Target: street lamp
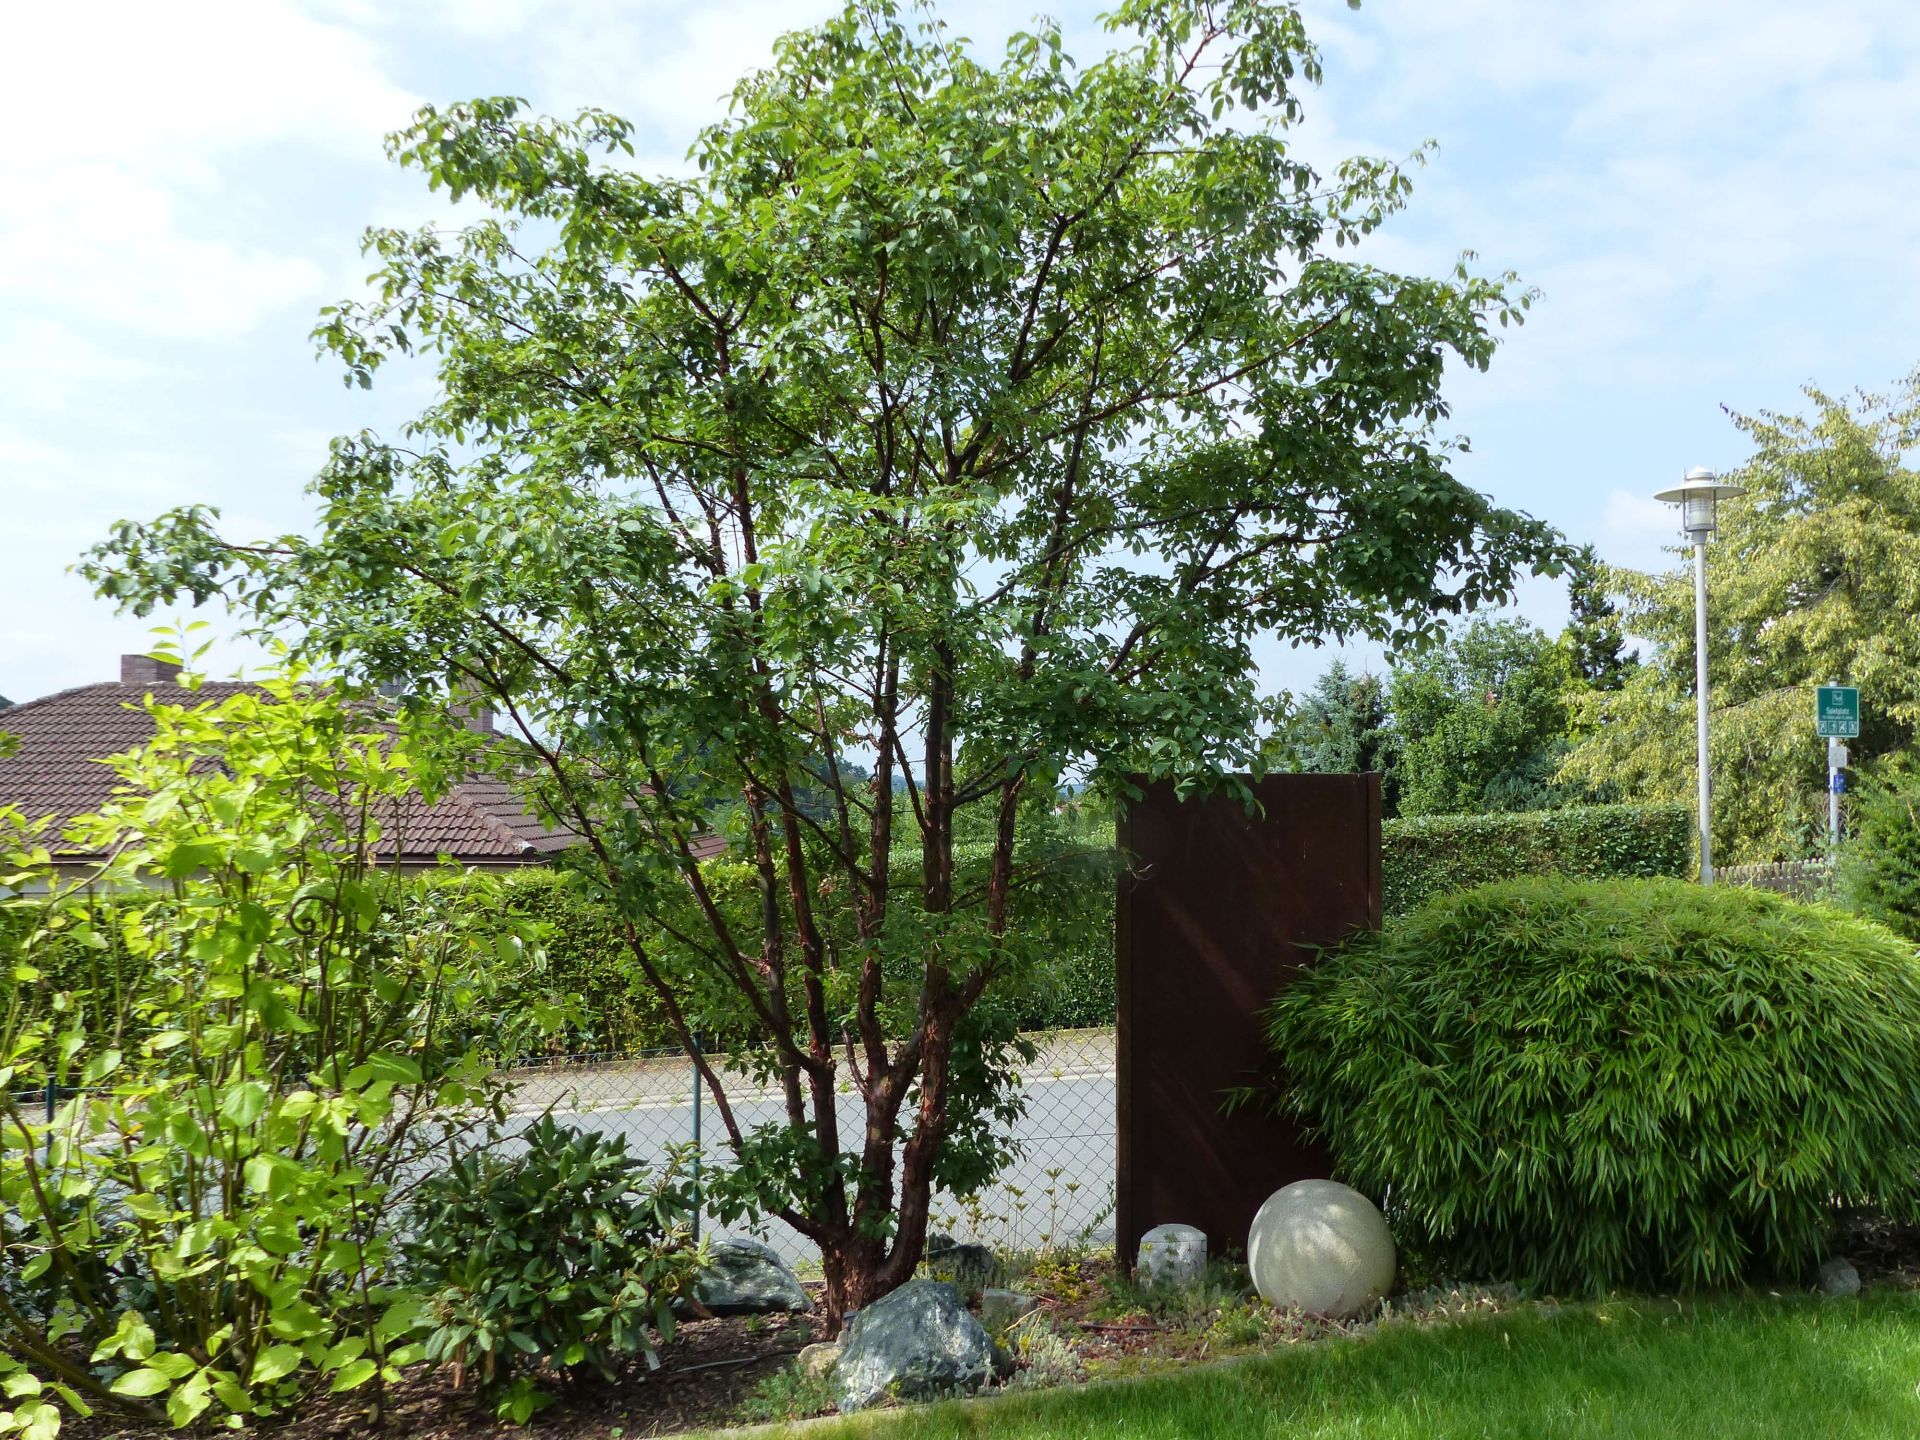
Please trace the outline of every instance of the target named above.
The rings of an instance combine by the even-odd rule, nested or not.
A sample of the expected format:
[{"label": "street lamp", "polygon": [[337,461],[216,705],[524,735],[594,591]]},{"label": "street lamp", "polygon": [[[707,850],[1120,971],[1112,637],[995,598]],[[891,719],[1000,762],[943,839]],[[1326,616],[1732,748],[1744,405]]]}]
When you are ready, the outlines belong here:
[{"label": "street lamp", "polygon": [[1744,495],[1744,486],[1721,482],[1712,470],[1696,467],[1686,472],[1681,485],[1657,493],[1654,498],[1680,507],[1683,532],[1691,539],[1694,549],[1696,644],[1696,706],[1698,818],[1700,837],[1700,877],[1702,884],[1713,884],[1710,819],[1710,796],[1707,631],[1706,544],[1716,531],[1718,500]]}]

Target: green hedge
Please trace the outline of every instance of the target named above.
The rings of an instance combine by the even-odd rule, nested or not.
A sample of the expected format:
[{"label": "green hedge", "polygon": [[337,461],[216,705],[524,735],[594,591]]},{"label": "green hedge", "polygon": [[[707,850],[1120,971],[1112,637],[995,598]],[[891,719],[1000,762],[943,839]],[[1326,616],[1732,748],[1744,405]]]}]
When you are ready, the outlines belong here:
[{"label": "green hedge", "polygon": [[[531,867],[510,877],[504,889],[508,914],[546,923],[547,986],[557,992],[578,994],[584,1003],[578,1026],[564,1041],[568,1050],[623,1053],[677,1045],[655,995],[634,966],[608,904],[576,878],[559,871]],[[1019,919],[1046,928],[1048,964],[997,990],[996,1002],[1011,1012],[1020,1029],[1035,1030],[1111,1025],[1114,1017],[1113,878],[1095,870],[1057,883],[1047,905]],[[751,871],[733,864],[719,880],[723,897],[750,902]],[[917,874],[919,858],[901,853],[895,862]],[[714,862],[708,862],[710,884],[714,879]]]},{"label": "green hedge", "polygon": [[657,999],[634,966],[611,907],[576,878],[562,871],[531,867],[511,874],[502,890],[507,915],[538,921],[549,927],[544,939],[548,967],[547,984],[553,992],[579,994],[587,1006],[580,1028],[561,1042],[571,1052],[629,1052],[677,1045]]},{"label": "green hedge", "polygon": [[[1687,875],[1694,863],[1690,815],[1684,807],[1622,805],[1505,815],[1438,817],[1388,821],[1383,827],[1383,881],[1387,914],[1404,914],[1435,894],[1520,875],[1554,873],[1589,877]],[[563,1042],[571,1050],[623,1052],[674,1045],[655,997],[635,972],[608,906],[578,881],[558,871],[535,867],[512,873],[504,888],[508,913],[547,923],[550,988],[580,994],[587,1003],[581,1026]],[[1059,881],[1015,919],[1043,931],[1048,962],[998,997],[1025,1030],[1109,1026],[1114,1019],[1113,876],[1098,866],[1088,866]],[[893,858],[897,874],[918,874],[919,852],[902,847]],[[962,868],[984,864],[984,846],[962,846],[956,856]],[[727,892],[751,888],[746,867],[733,866]],[[102,961],[96,954],[74,954],[75,968],[93,971]],[[6,916],[0,912],[0,941],[5,940]]]},{"label": "green hedge", "polygon": [[1607,805],[1504,814],[1444,816],[1389,820],[1382,825],[1384,909],[1389,916],[1405,915],[1436,896],[1518,876],[1557,874],[1585,878],[1630,877],[1685,877],[1693,871],[1695,855],[1691,814],[1684,805]]},{"label": "green hedge", "polygon": [[1912,946],[1878,924],[1764,892],[1660,880],[1583,881],[1533,877],[1446,896],[1330,954],[1284,990],[1268,1011],[1268,1042],[1286,1070],[1277,1103],[1318,1127],[1342,1179],[1383,1202],[1400,1239],[1437,1272],[1467,1280],[1512,1280],[1569,1292],[1724,1285],[1764,1277],[1796,1282],[1823,1253],[1842,1208],[1872,1206],[1904,1221],[1920,1212],[1920,967]]},{"label": "green hedge", "polygon": [[[1690,814],[1685,807],[1613,805],[1505,815],[1440,817],[1388,821],[1383,827],[1383,880],[1388,915],[1404,914],[1432,895],[1518,875],[1560,873],[1576,876],[1685,876],[1694,865]],[[620,1051],[673,1045],[656,1001],[634,972],[605,905],[559,872],[532,868],[513,876],[507,888],[512,913],[550,923],[550,982],[557,990],[577,992],[589,1002],[583,1027],[569,1042],[574,1049]],[[1114,1019],[1113,876],[1090,865],[1016,919],[1044,930],[1049,963],[998,996],[1024,1030],[1110,1026]],[[919,853],[903,846],[893,857],[896,875],[918,874]],[[955,857],[962,870],[984,864],[984,846],[960,846]]]}]

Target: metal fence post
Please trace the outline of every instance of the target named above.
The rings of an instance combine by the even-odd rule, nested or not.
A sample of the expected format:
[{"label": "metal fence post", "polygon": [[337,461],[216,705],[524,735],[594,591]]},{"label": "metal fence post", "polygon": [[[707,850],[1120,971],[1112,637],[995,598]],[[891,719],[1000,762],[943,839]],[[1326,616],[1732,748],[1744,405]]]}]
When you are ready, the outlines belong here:
[{"label": "metal fence post", "polygon": [[702,1085],[699,1064],[701,1049],[700,1038],[696,1030],[694,1034],[694,1063],[692,1067],[692,1097],[691,1138],[694,1149],[692,1163],[693,1199],[692,1231],[695,1244],[700,1240],[702,1195],[701,1182],[702,1105]]}]

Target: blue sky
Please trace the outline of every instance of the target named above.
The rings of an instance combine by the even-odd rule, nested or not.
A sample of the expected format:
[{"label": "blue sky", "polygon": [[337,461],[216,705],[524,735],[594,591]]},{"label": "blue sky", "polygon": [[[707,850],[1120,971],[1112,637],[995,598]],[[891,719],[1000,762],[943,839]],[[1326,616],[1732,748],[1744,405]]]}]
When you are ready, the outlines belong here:
[{"label": "blue sky", "polygon": [[[306,340],[317,307],[355,291],[367,268],[356,247],[362,226],[459,218],[383,158],[379,139],[423,101],[512,92],[554,112],[599,104],[639,123],[643,164],[674,168],[739,71],[766,58],[773,35],[827,13],[814,0],[711,0],[699,6],[642,0],[200,0],[8,7],[0,44],[14,60],[0,111],[15,141],[0,158],[0,692],[17,700],[114,674],[117,654],[146,646],[146,623],[118,617],[64,569],[115,520],[194,501],[219,505],[236,532],[266,533],[306,523],[303,489],[335,432],[391,427],[426,398],[429,375],[396,373],[369,394],[347,391]],[[1327,64],[1300,141],[1312,156],[1406,155],[1430,137],[1442,148],[1417,178],[1412,206],[1370,249],[1375,263],[1434,272],[1471,248],[1485,269],[1512,269],[1544,293],[1488,373],[1452,380],[1453,428],[1473,441],[1460,473],[1502,502],[1534,511],[1622,564],[1657,564],[1672,523],[1647,496],[1691,464],[1736,465],[1743,449],[1721,409],[1794,408],[1800,386],[1885,388],[1920,362],[1920,12],[1910,1],[1612,0],[1605,5],[1528,0],[1310,0],[1304,7]],[[993,46],[1034,11],[1030,1],[952,0],[940,9],[957,31]],[[1273,685],[1303,686],[1331,655],[1287,651],[1262,666]],[[1093,4],[1054,5],[1080,57],[1102,48]],[[1565,616],[1561,587],[1540,582],[1522,596],[1521,611],[1549,626]],[[236,645],[215,654],[229,667],[250,657]]]}]

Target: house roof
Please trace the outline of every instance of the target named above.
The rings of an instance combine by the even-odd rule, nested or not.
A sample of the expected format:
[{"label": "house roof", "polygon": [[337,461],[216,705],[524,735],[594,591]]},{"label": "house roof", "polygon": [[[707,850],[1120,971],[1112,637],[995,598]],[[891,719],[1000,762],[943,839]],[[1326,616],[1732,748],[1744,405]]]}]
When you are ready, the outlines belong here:
[{"label": "house roof", "polygon": [[[118,778],[102,758],[144,745],[155,731],[142,702],[148,694],[171,701],[172,675],[164,673],[145,679],[80,686],[7,708],[3,728],[19,741],[15,754],[0,757],[0,803],[16,804],[30,819],[53,816],[53,834],[61,833],[73,818],[96,810],[113,795]],[[531,814],[503,781],[476,777],[460,783],[434,803],[412,794],[402,801],[399,813],[380,816],[383,833],[400,839],[399,860],[426,864],[443,855],[467,864],[534,864],[575,843],[574,832],[548,827]],[[209,681],[194,691],[180,691],[177,698],[187,703],[216,702],[253,687],[243,682]],[[80,859],[84,851],[55,849],[59,858]]]}]

